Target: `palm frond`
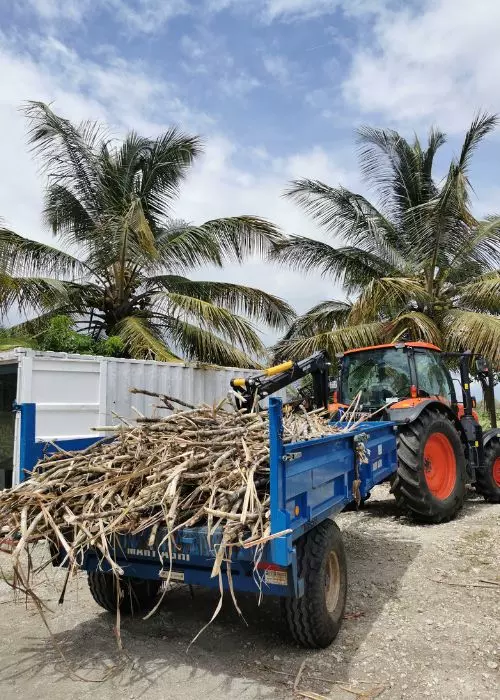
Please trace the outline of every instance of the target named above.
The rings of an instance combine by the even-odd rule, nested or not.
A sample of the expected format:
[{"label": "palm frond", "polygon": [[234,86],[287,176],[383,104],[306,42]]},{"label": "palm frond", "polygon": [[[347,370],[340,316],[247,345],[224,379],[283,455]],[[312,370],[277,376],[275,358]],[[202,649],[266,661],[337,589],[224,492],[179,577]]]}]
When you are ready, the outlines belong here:
[{"label": "palm frond", "polygon": [[55,114],[48,105],[41,102],[31,101],[26,104],[24,111],[30,123],[29,141],[35,154],[41,157],[51,184],[66,185],[71,184],[72,191],[76,194],[88,212],[98,211],[99,175],[98,162],[93,149],[102,140],[104,132],[103,127],[96,122],[84,122],[78,127],[73,126],[70,121]]},{"label": "palm frond", "polygon": [[482,276],[460,287],[459,294],[458,305],[462,308],[466,308],[472,310],[486,312],[500,315],[500,271],[495,271]]},{"label": "palm frond", "polygon": [[475,276],[484,274],[500,266],[500,216],[491,216],[480,222],[461,239],[458,246],[454,246],[448,253],[447,269],[442,277],[455,282],[462,282]]},{"label": "palm frond", "polygon": [[197,360],[209,364],[231,367],[250,368],[261,368],[261,364],[253,357],[214,334],[184,320],[178,318],[169,320],[168,327],[168,332],[185,357],[190,360]]},{"label": "palm frond", "polygon": [[25,238],[6,228],[0,228],[0,269],[7,271],[11,274],[31,277],[40,274],[51,277],[56,275],[62,277],[69,275],[82,275],[85,269],[80,260],[65,252],[49,245]]},{"label": "palm frond", "polygon": [[354,246],[359,246],[364,250],[383,257],[395,268],[402,263],[401,250],[402,239],[394,225],[363,196],[352,192],[342,187],[333,188],[319,181],[303,179],[291,182],[284,195],[291,198],[322,227],[326,230],[342,238]]},{"label": "palm frond", "polygon": [[327,332],[319,333],[308,337],[281,341],[274,348],[276,355],[281,358],[297,360],[308,356],[314,352],[325,349],[331,357],[350,348],[369,346],[384,342],[387,335],[387,325],[379,322],[365,324],[353,325]]},{"label": "palm frond", "polygon": [[385,317],[389,318],[406,310],[413,304],[423,304],[433,300],[417,278],[388,278],[372,279],[352,307],[349,319],[352,324],[367,322]]},{"label": "palm frond", "polygon": [[153,288],[159,287],[167,291],[196,298],[222,307],[235,314],[241,314],[256,322],[262,322],[274,329],[280,329],[290,324],[296,316],[293,309],[282,299],[258,289],[231,283],[193,280],[177,275],[161,275],[148,278],[146,282],[147,286]]},{"label": "palm frond", "polygon": [[413,311],[400,314],[387,324],[390,335],[390,342],[395,342],[399,340],[420,340],[441,346],[442,342],[442,336],[438,326],[428,315],[421,312]]},{"label": "palm frond", "polygon": [[122,340],[126,349],[131,357],[138,359],[153,359],[158,361],[173,362],[177,362],[181,360],[168,348],[158,331],[149,323],[148,319],[137,316],[131,316],[125,318],[118,323],[114,330],[114,334],[119,336]]},{"label": "palm frond", "polygon": [[68,302],[69,298],[68,289],[68,283],[53,278],[31,277],[15,277],[0,272],[0,317],[8,312],[11,307],[16,306],[18,311],[25,314],[56,307]]},{"label": "palm frond", "polygon": [[198,226],[175,222],[174,226],[159,230],[156,239],[156,245],[159,252],[159,264],[153,269],[171,272],[186,271],[207,263],[220,266],[227,262],[242,262],[245,258],[255,255],[263,256],[271,252],[277,244],[283,240],[283,236],[273,224],[257,217],[241,216],[212,220]]},{"label": "palm frond", "polygon": [[446,314],[443,320],[444,331],[443,335],[449,350],[461,352],[467,350],[484,355],[484,356],[500,367],[500,318],[495,316],[457,309],[453,309]]},{"label": "palm frond", "polygon": [[446,143],[446,134],[434,127],[432,127],[429,132],[427,149],[423,155],[422,166],[423,174],[427,181],[432,181],[432,172],[435,156],[440,147]]},{"label": "palm frond", "polygon": [[51,183],[45,193],[43,217],[44,223],[63,241],[71,245],[75,245],[81,250],[85,250],[89,244],[97,239],[97,243],[101,238],[98,220],[93,220],[97,212],[89,212],[75,193],[63,184]]},{"label": "palm frond", "polygon": [[[156,139],[151,141],[142,149],[140,163],[140,173],[135,179],[135,192],[142,202],[146,216],[158,225],[170,211],[172,200],[177,196],[180,183],[187,173],[189,168],[202,151],[201,139],[196,136],[188,136],[174,126]],[[127,161],[132,160],[122,148],[120,159],[122,167],[127,165]]]},{"label": "palm frond", "polygon": [[301,338],[333,330],[333,329],[343,327],[347,323],[352,307],[352,303],[333,300],[328,300],[319,303],[310,309],[294,321],[282,340],[288,340],[296,338]]},{"label": "palm frond", "polygon": [[495,128],[498,123],[498,116],[493,114],[489,114],[486,112],[476,114],[466,134],[457,164],[459,169],[465,174],[468,169],[472,155],[486,135],[490,133]]},{"label": "palm frond", "polygon": [[291,236],[277,246],[271,255],[271,259],[303,273],[312,273],[324,277],[328,276],[335,281],[344,281],[348,293],[363,286],[375,277],[387,276],[394,272],[389,263],[384,259],[355,247],[345,247],[335,248],[324,242],[300,236]]},{"label": "palm frond", "polygon": [[432,139],[426,152],[423,152],[417,139],[413,147],[398,132],[388,129],[379,129],[363,126],[358,131],[359,157],[361,172],[370,185],[378,194],[383,208],[393,219],[398,220],[408,211],[433,198],[437,192],[431,176],[433,159],[437,150],[444,141],[444,134],[431,134]]},{"label": "palm frond", "polygon": [[253,216],[244,215],[211,220],[195,228],[198,232],[212,241],[217,247],[222,261],[235,262],[241,263],[245,259],[251,256],[257,255],[261,257],[268,254],[283,240],[283,236],[275,225],[264,219]]},{"label": "palm frond", "polygon": [[174,221],[156,231],[155,245],[158,253],[158,260],[148,266],[152,273],[163,271],[174,272],[183,272],[191,270],[204,264],[210,264],[222,267],[222,257],[219,245],[215,239],[206,235],[204,230],[181,221]]},{"label": "palm frond", "polygon": [[157,301],[166,302],[166,314],[190,322],[194,322],[203,330],[221,335],[233,345],[236,345],[255,355],[263,355],[265,349],[257,334],[249,322],[234,314],[207,301],[177,293],[167,292],[157,296]]}]

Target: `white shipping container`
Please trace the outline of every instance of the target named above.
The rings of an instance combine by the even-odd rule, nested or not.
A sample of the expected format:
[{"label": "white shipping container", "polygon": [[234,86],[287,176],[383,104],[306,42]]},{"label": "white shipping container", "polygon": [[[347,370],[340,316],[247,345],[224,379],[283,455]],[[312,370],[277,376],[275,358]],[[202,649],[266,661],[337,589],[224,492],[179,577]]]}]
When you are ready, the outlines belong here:
[{"label": "white shipping container", "polygon": [[119,416],[129,421],[137,417],[134,409],[145,415],[165,415],[164,411],[153,407],[159,403],[155,398],[129,393],[132,387],[166,394],[194,404],[215,402],[225,397],[230,389],[230,380],[236,376],[252,376],[259,371],[246,369],[205,367],[181,363],[167,363],[36,351],[22,348],[7,352],[0,352],[0,489],[11,482],[9,472],[13,467],[12,480],[14,484],[19,482],[19,456],[20,416],[11,414],[12,403],[36,403],[36,441],[96,437],[95,427],[117,424]]}]

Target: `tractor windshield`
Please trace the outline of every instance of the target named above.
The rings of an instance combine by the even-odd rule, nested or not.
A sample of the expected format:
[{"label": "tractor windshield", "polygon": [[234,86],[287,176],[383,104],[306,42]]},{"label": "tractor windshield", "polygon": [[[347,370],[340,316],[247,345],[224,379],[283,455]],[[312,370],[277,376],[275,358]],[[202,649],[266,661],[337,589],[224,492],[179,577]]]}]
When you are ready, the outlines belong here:
[{"label": "tractor windshield", "polygon": [[400,399],[410,396],[411,378],[408,357],[402,348],[383,348],[381,349],[368,350],[345,355],[343,359],[341,377],[341,392],[342,402],[347,404],[353,401],[359,392],[361,392],[360,405],[377,408],[396,399]]}]

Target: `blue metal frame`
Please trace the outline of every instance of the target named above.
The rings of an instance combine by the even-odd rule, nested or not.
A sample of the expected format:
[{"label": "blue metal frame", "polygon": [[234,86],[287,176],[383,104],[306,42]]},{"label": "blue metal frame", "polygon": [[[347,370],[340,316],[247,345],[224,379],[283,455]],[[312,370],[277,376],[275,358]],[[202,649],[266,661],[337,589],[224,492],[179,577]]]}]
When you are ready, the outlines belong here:
[{"label": "blue metal frame", "polygon": [[24,481],[29,475],[39,460],[46,456],[53,454],[60,449],[69,451],[82,450],[103,438],[98,436],[94,437],[63,439],[57,440],[52,443],[36,440],[36,404],[32,403],[24,403],[22,404],[14,404],[14,410],[19,412],[21,417],[20,426],[20,448],[19,455],[20,481]]},{"label": "blue metal frame", "polygon": [[[262,555],[262,582],[258,581],[259,572],[254,572],[254,550],[235,548],[232,555],[231,568],[234,589],[245,591],[262,590],[263,594],[301,597],[305,583],[298,577],[295,542],[299,537],[325,519],[333,517],[353,501],[353,481],[358,476],[360,480],[360,496],[365,497],[374,485],[387,479],[397,470],[396,427],[392,422],[362,423],[350,432],[338,433],[307,441],[286,444],[283,439],[282,399],[271,398],[269,402],[270,490],[271,535],[290,529],[290,534],[269,541]],[[181,530],[177,533],[172,567],[178,576],[183,575],[185,582],[212,587],[219,586],[218,578],[209,577],[222,533],[215,533],[209,547],[206,527],[194,527]],[[116,560],[127,576],[157,579],[168,567],[168,553],[163,541],[164,533],[160,528],[153,544],[149,544],[150,530],[135,536],[120,536],[112,542]],[[35,441],[36,408],[34,404],[25,404],[17,407],[21,412],[21,466],[23,475],[30,472],[40,457],[61,448],[71,450],[84,448],[101,438],[84,438],[57,441],[55,445]],[[98,559],[96,552],[87,552],[83,566],[88,570],[107,570],[106,562]],[[356,439],[365,442],[368,458],[367,464],[357,462]],[[281,572],[281,585],[265,569]],[[223,586],[228,587],[227,574],[223,571]]]}]

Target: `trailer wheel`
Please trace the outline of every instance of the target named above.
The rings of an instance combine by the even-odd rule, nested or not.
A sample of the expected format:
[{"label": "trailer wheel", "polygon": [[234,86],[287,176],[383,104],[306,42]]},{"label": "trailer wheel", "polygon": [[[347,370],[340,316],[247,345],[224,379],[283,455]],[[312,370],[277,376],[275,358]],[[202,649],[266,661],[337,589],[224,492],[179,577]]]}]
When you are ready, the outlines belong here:
[{"label": "trailer wheel", "polygon": [[484,449],[484,469],[476,469],[476,479],[475,488],[477,492],[483,496],[485,500],[494,503],[500,503],[500,441],[496,440],[492,440]]},{"label": "trailer wheel", "polygon": [[285,598],[283,606],[289,630],[297,643],[308,648],[324,648],[330,645],[339,632],[345,608],[347,587],[347,570],[345,553],[341,534],[337,525],[332,520],[325,520],[303,536],[297,542],[298,576],[304,579],[304,595],[300,598]]},{"label": "trailer wheel", "polygon": [[398,470],[391,489],[399,506],[409,509],[417,520],[428,523],[438,523],[452,519],[463,505],[466,485],[466,465],[463,445],[460,436],[450,419],[439,411],[428,410],[422,413],[411,423],[398,427]]},{"label": "trailer wheel", "polygon": [[[131,578],[126,577],[119,580],[119,601],[120,612],[131,615],[152,609],[162,582],[158,580]],[[96,571],[88,572],[88,583],[90,591],[96,603],[109,612],[117,612],[117,585],[116,578],[113,574]]]}]

